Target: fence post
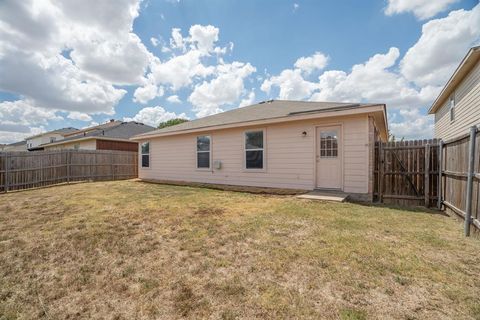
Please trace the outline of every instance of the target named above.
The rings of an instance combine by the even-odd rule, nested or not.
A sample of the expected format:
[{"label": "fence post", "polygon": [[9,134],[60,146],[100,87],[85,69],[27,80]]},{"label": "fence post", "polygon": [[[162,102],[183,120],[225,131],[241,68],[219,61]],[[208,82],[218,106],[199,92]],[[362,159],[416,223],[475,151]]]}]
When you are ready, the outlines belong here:
[{"label": "fence post", "polygon": [[67,172],[67,182],[69,185],[70,181],[70,166],[71,160],[70,151],[68,148],[66,151],[66,164],[67,168],[66,166]]},{"label": "fence post", "polygon": [[382,203],[383,203],[383,193],[384,167],[384,159],[383,142],[381,141],[379,141],[379,157],[378,155],[379,161],[379,185],[378,189],[379,197],[379,202]]},{"label": "fence post", "polygon": [[425,173],[424,189],[425,199],[425,205],[428,209],[430,203],[430,199],[429,195],[430,191],[430,184],[429,186],[430,178],[430,144],[426,144],[425,149],[425,169],[424,167]]},{"label": "fence post", "polygon": [[114,167],[114,154],[112,151],[111,156],[111,172],[112,180],[115,180]]},{"label": "fence post", "polygon": [[6,152],[4,157],[5,167],[5,176],[4,189],[5,193],[8,192],[9,184],[8,169],[9,165],[8,164],[8,152]]},{"label": "fence post", "polygon": [[440,138],[439,143],[437,159],[438,165],[438,180],[437,195],[438,197],[437,202],[437,206],[440,211],[442,207],[442,195],[443,193],[442,189],[443,185],[442,183],[442,179],[443,159],[442,161],[443,155],[443,142]]},{"label": "fence post", "polygon": [[475,125],[470,128],[469,152],[469,156],[467,182],[466,206],[465,224],[464,229],[465,236],[470,236],[470,231],[472,204],[473,179],[474,169],[475,145],[476,133],[477,129]]}]

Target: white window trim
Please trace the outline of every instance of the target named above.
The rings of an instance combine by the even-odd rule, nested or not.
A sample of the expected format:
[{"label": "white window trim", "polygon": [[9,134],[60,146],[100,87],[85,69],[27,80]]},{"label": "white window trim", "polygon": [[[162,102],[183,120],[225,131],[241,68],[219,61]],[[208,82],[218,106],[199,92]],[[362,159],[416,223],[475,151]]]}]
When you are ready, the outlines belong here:
[{"label": "white window trim", "polygon": [[[151,142],[149,141],[144,141],[139,144],[140,152],[139,151],[140,157],[139,161],[140,165],[140,168],[143,170],[147,170],[151,169],[151,149],[150,151],[151,146]],[[148,167],[144,167],[142,161],[143,155],[148,155],[149,157],[149,165]],[[149,152],[147,153],[143,153],[142,150],[142,144],[145,144],[143,143],[148,143],[149,145]]]},{"label": "white window trim", "polygon": [[[196,163],[195,161],[196,170],[199,171],[211,171],[212,169],[212,136],[209,134],[203,134],[195,137],[195,155]],[[197,146],[198,141],[198,137],[208,137],[210,141],[209,148],[209,150],[207,151],[198,151]],[[209,167],[202,168],[198,167],[198,153],[206,153],[208,152],[209,154]]]},{"label": "white window trim", "polygon": [[[266,172],[267,156],[267,147],[266,140],[267,142],[266,129],[264,128],[259,128],[255,129],[252,129],[244,130],[242,134],[243,134],[243,171],[246,172],[258,173],[262,173]],[[251,168],[247,168],[246,165],[246,151],[259,151],[262,150],[263,152],[263,162],[262,164],[263,168],[261,169]],[[252,132],[256,132],[258,131],[262,131],[263,133],[263,149],[261,148],[250,149],[246,149],[246,133]]]},{"label": "white window trim", "polygon": [[[453,93],[450,97],[448,101],[449,101],[449,115],[450,123],[453,123],[455,120],[455,114],[456,104],[455,97],[455,93]],[[453,117],[452,119],[452,115],[453,113]],[[453,105],[452,103],[453,100]]]}]

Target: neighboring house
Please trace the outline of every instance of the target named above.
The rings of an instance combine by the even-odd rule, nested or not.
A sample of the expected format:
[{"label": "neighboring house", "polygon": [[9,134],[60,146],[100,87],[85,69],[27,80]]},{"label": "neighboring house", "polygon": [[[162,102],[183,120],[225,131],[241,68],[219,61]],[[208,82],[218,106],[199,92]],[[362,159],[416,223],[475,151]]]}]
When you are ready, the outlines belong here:
[{"label": "neighboring house", "polygon": [[110,150],[133,151],[138,151],[138,143],[129,140],[132,136],[149,132],[156,128],[133,121],[129,122],[126,122],[111,120],[107,123],[79,130],[73,132],[65,135],[64,139],[57,141],[40,145],[46,150],[76,149],[93,150]]},{"label": "neighboring house", "polygon": [[136,136],[132,139],[140,142],[139,157],[139,178],[147,180],[163,180],[296,189],[329,189],[340,190],[352,194],[355,199],[371,200],[373,192],[373,166],[375,140],[386,141],[388,134],[385,104],[365,104],[288,101],[272,100],[250,106],[236,109]]},{"label": "neighboring house", "polygon": [[51,131],[43,133],[33,136],[26,138],[27,149],[30,151],[42,150],[44,149],[41,145],[57,141],[63,140],[66,135],[73,132],[78,131],[78,129],[71,127],[67,127],[69,128],[64,128]]},{"label": "neighboring house", "polygon": [[429,114],[435,114],[435,137],[447,140],[463,134],[468,133],[470,127],[476,125],[480,125],[480,45],[470,49],[435,101],[429,109]]},{"label": "neighboring house", "polygon": [[5,152],[14,152],[23,151],[27,151],[27,147],[26,142],[25,140],[17,142],[10,144],[4,145],[2,151]]}]

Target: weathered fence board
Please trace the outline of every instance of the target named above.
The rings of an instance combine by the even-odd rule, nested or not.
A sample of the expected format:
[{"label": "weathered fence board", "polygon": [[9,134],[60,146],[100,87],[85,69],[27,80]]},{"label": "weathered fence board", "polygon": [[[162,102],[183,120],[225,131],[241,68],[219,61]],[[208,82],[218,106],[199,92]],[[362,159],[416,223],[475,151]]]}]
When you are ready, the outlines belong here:
[{"label": "weathered fence board", "polygon": [[[473,154],[470,153],[469,146],[472,140],[470,135],[463,135],[458,138],[443,142],[442,155],[442,202],[447,212],[455,214],[465,219],[468,211],[471,217],[470,222],[466,224],[465,233],[467,236],[472,228],[480,229],[480,130],[475,127],[473,136],[474,142]],[[471,186],[468,185],[469,177],[469,168],[471,171]],[[473,162],[473,167],[468,165],[471,158]]]},{"label": "weathered fence board", "polygon": [[410,141],[386,142],[388,143],[377,142],[376,146],[375,165],[375,183],[374,190],[376,200],[386,203],[407,206],[418,206],[422,205],[429,206],[435,205],[438,197],[438,140],[414,140]]},{"label": "weathered fence board", "polygon": [[126,179],[138,177],[138,156],[137,152],[102,150],[60,150],[58,151],[18,152],[0,153],[0,192],[26,189],[40,187],[67,182],[92,180],[93,181]]}]

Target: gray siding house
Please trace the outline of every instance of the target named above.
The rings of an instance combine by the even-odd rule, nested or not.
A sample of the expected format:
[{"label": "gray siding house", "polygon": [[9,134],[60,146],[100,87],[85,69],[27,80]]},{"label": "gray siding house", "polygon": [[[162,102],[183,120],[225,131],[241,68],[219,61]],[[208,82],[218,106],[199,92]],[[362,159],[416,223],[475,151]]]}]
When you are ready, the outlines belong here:
[{"label": "gray siding house", "polygon": [[471,48],[432,105],[429,110],[429,114],[434,114],[435,118],[435,137],[448,140],[457,136],[468,133],[470,127],[476,125],[480,125],[480,46]]}]

